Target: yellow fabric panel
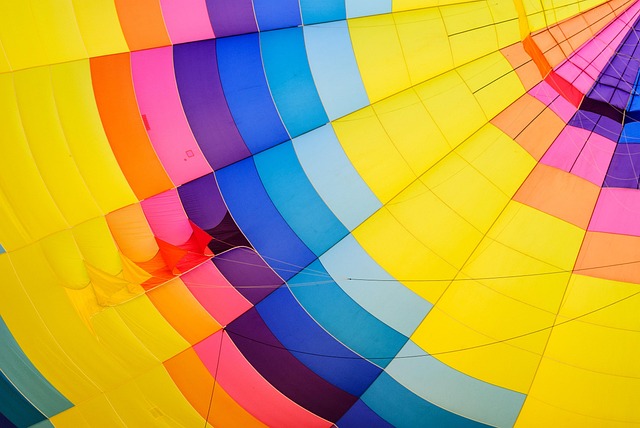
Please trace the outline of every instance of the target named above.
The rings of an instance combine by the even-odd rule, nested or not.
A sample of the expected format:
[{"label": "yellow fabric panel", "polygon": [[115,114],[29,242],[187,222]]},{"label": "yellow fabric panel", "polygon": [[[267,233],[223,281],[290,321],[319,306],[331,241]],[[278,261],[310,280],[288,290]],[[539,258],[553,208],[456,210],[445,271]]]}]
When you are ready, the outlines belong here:
[{"label": "yellow fabric panel", "polygon": [[12,70],[16,70],[25,68],[74,60],[88,57],[75,18],[73,6],[70,0],[27,0],[25,1],[5,1],[0,4],[0,36]]},{"label": "yellow fabric panel", "polygon": [[59,428],[71,427],[76,428],[91,428],[88,421],[84,417],[81,411],[77,405],[66,410],[51,417],[50,420],[54,427]]},{"label": "yellow fabric panel", "polygon": [[114,156],[104,131],[97,108],[93,91],[89,61],[84,60],[51,66],[51,80],[60,123],[65,135],[70,152],[85,183],[104,214],[110,212],[137,201],[122,172]]},{"label": "yellow fabric panel", "polygon": [[[487,344],[525,335],[514,340],[466,351],[436,356],[443,362],[471,376],[521,392],[527,392],[534,375],[538,360],[541,355],[570,276],[567,270],[571,270],[582,241],[584,231],[566,222],[521,204],[511,201],[465,265],[458,280],[452,283],[436,306],[411,338],[428,352],[435,353]],[[527,274],[551,273],[546,275],[527,276]],[[539,333],[529,334],[540,329]]]},{"label": "yellow fabric panel", "polygon": [[333,127],[342,146],[354,167],[362,177],[374,193],[383,203],[389,200],[398,193],[398,191],[415,179],[416,175],[412,172],[406,160],[398,150],[380,122],[373,107],[367,107],[333,122]]},{"label": "yellow fabric panel", "polygon": [[[432,251],[457,271],[482,238],[482,233],[458,213],[450,204],[431,188],[439,177],[429,180],[432,176],[416,182],[387,204],[387,209],[409,234],[413,236],[420,244]],[[447,170],[452,174],[447,178],[451,179],[464,171],[458,170],[451,171],[450,162],[443,162],[438,165],[437,171]],[[453,199],[457,197],[450,194],[448,188],[439,192],[449,199]]]},{"label": "yellow fabric panel", "polygon": [[2,41],[2,34],[0,31],[0,73],[11,71],[10,65],[3,46]]},{"label": "yellow fabric panel", "polygon": [[189,345],[168,323],[149,300],[146,296],[140,296],[114,308],[128,327],[143,345],[160,361],[164,361],[185,350]]},{"label": "yellow fabric panel", "polygon": [[415,87],[416,92],[426,107],[450,145],[455,147],[486,123],[487,119],[476,99],[458,73],[452,71],[428,81]]},{"label": "yellow fabric panel", "polygon": [[[81,416],[91,428],[128,428],[125,422],[119,416],[116,412],[112,404],[106,399],[104,395],[99,395],[93,397],[90,399],[76,405]],[[64,428],[72,428],[72,426],[60,425],[55,425]]]},{"label": "yellow fabric panel", "polygon": [[621,422],[640,424],[640,413],[636,412],[635,400],[640,394],[640,362],[637,357],[640,350],[640,340],[638,336],[640,321],[637,315],[640,310],[640,301],[636,295],[640,290],[640,285],[595,278],[574,274],[558,319],[559,324],[554,328],[543,360],[530,393],[531,399],[526,400],[522,416],[523,426],[529,426],[553,418],[566,422],[564,426],[626,426]]},{"label": "yellow fabric panel", "polygon": [[[456,281],[451,284],[441,299],[414,333],[411,338],[416,344],[446,364],[461,372],[478,379],[516,391],[526,393],[534,376],[550,330],[543,330],[537,333],[529,334],[553,325],[554,314],[537,308],[493,289],[491,282],[479,281]],[[557,304],[562,296],[564,284],[554,287],[544,287],[544,291],[552,291],[550,299],[555,298]],[[536,287],[530,286],[529,291],[534,292]],[[517,283],[511,282],[510,286],[515,287]],[[468,278],[462,274],[459,279]],[[457,352],[449,352],[453,350],[462,350]],[[566,283],[569,274],[564,279]]]},{"label": "yellow fabric panel", "polygon": [[[0,242],[5,250],[9,250],[17,248],[27,244],[31,240],[30,235],[16,214],[4,192],[2,182],[0,180]],[[0,179],[4,180],[3,176],[0,172]]]},{"label": "yellow fabric panel", "polygon": [[[447,154],[451,149],[435,123],[413,89],[409,89],[375,104],[373,108],[388,137],[416,176],[430,167]],[[360,144],[369,145],[366,141]],[[397,189],[396,193],[402,188]]]},{"label": "yellow fabric panel", "polygon": [[[448,156],[434,168],[420,178],[427,190],[432,193],[438,198],[458,216],[464,219],[478,233],[485,234],[510,199],[510,195],[505,194],[480,172],[454,152]],[[435,233],[452,233],[451,229]],[[457,246],[459,244],[454,241],[447,245]],[[415,218],[415,223],[420,222],[419,218]],[[435,237],[431,237],[429,241],[434,241]],[[447,241],[446,235],[441,238]],[[494,168],[502,167],[498,164]],[[466,257],[470,254],[465,251]]]},{"label": "yellow fabric panel", "polygon": [[520,80],[510,64],[500,52],[495,52],[461,67],[457,70],[461,77],[466,82],[485,114],[487,118],[493,118],[526,92]]},{"label": "yellow fabric panel", "polygon": [[[392,215],[389,209],[384,207],[369,218],[364,223],[354,230],[353,234],[360,244],[377,263],[399,281],[405,280],[404,285],[410,288],[415,292],[430,302],[435,302],[447,285],[447,281],[417,282],[412,280],[427,279],[453,278],[458,270],[421,242]],[[423,218],[427,218],[428,213],[422,213]],[[402,194],[408,197],[407,191]],[[412,190],[418,187],[412,186]]]},{"label": "yellow fabric panel", "polygon": [[59,120],[51,85],[51,78],[49,67],[39,67],[14,73],[14,84],[23,127],[31,152],[41,176],[68,224],[75,225],[100,214],[100,211],[77,169],[66,142]]},{"label": "yellow fabric panel", "polygon": [[[62,394],[71,401],[75,403],[99,392],[97,386],[82,369],[78,364],[73,352],[66,348],[64,343],[58,341],[46,318],[39,314],[41,297],[37,302],[32,299],[27,287],[21,282],[13,268],[9,254],[2,254],[0,258],[0,274],[3,279],[2,298],[0,302],[0,311],[10,330],[22,349],[41,374]],[[35,260],[28,268],[36,271],[37,262]],[[51,289],[61,288],[55,284],[48,284]],[[19,249],[16,253],[24,251]],[[64,312],[64,307],[59,310]]]},{"label": "yellow fabric panel", "polygon": [[65,287],[75,289],[81,289],[86,287],[89,283],[90,279],[84,264],[82,256],[71,230],[65,230],[60,232],[50,235],[39,242],[43,250],[43,252],[51,268],[56,275],[60,284]]},{"label": "yellow fabric panel", "polygon": [[407,66],[411,82],[417,84],[453,68],[453,59],[446,29],[438,8],[432,8],[395,14],[394,19],[397,26],[397,30]]},{"label": "yellow fabric panel", "polygon": [[[0,128],[2,132],[0,136],[0,144],[3,148],[3,156],[0,156],[0,186],[8,203],[7,207],[13,207],[13,218],[19,219],[29,236],[29,242],[39,239],[51,233],[68,227],[59,210],[48,191],[37,168],[27,143],[18,110],[12,76],[4,73],[0,78]],[[3,234],[0,239],[4,247],[5,238]]]},{"label": "yellow fabric panel", "polygon": [[509,1],[487,2],[491,14],[495,23],[495,30],[497,35],[498,47],[503,48],[509,46],[522,40],[519,19],[518,20],[517,0],[513,1]]},{"label": "yellow fabric panel", "polygon": [[493,18],[486,2],[472,2],[459,5],[444,6],[440,8],[447,31],[449,35],[454,64],[459,66],[499,49]]},{"label": "yellow fabric panel", "polygon": [[115,275],[122,271],[122,265],[119,254],[114,242],[108,226],[104,217],[98,217],[73,228],[73,235],[85,261],[91,265],[100,269],[110,274]]},{"label": "yellow fabric panel", "polygon": [[512,139],[492,124],[487,124],[456,149],[456,153],[464,159],[488,179],[506,195],[512,197],[537,163],[531,155]]},{"label": "yellow fabric panel", "polygon": [[161,364],[157,364],[150,370],[145,372],[133,381],[125,384],[106,394],[110,402],[114,407],[120,417],[128,427],[164,427],[168,428],[181,427],[187,428],[192,427],[211,427],[204,419],[192,406],[181,393],[165,369]]},{"label": "yellow fabric panel", "polygon": [[80,31],[89,56],[93,57],[129,51],[119,22],[114,0],[72,0],[78,26]]},{"label": "yellow fabric panel", "polygon": [[130,205],[108,214],[107,219],[111,232],[119,248],[125,256],[135,262],[140,262],[147,261],[153,258],[159,250],[157,243],[144,214],[141,206],[138,202],[137,204]]},{"label": "yellow fabric panel", "polygon": [[407,69],[393,15],[387,14],[348,20],[349,29],[354,52],[365,89],[372,103],[403,90],[411,85],[409,74]]}]

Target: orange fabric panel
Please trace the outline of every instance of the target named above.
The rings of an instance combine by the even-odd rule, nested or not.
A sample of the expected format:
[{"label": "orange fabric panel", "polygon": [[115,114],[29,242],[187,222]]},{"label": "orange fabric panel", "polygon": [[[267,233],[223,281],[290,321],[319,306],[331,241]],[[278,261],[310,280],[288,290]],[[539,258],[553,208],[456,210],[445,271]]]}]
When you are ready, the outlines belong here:
[{"label": "orange fabric panel", "polygon": [[132,51],[164,46],[169,46],[171,42],[167,31],[165,25],[159,0],[115,0],[116,8],[121,26],[130,50]]},{"label": "orange fabric panel", "polygon": [[137,197],[143,199],[174,187],[158,158],[146,133],[143,121],[139,113],[132,81],[130,61],[130,53],[125,53],[101,57],[91,58],[91,71],[94,91],[101,119],[114,154],[124,174]]},{"label": "orange fabric panel", "polygon": [[561,131],[565,125],[562,119],[555,114],[551,109],[546,108],[514,139],[537,160],[539,161]]},{"label": "orange fabric panel", "polygon": [[517,43],[502,49],[501,52],[513,67],[524,87],[526,91],[528,91],[542,81],[542,77],[538,68],[529,55],[525,51],[522,43]]},{"label": "orange fabric panel", "polygon": [[538,164],[534,169],[515,195],[513,199],[571,223],[586,230],[589,224],[592,213],[600,191],[600,187],[575,175],[544,164]]},{"label": "orange fabric panel", "polygon": [[209,415],[208,421],[217,428],[238,428],[267,427],[249,414],[232,399],[220,385],[215,385],[215,392],[210,406],[210,399],[214,384],[214,379],[191,347],[183,352],[164,362],[165,367],[176,384],[183,394],[196,410],[205,418]]},{"label": "orange fabric panel", "polygon": [[159,249],[154,236],[150,228],[140,204],[133,204],[112,212],[106,215],[106,220],[112,235],[120,251],[128,258],[134,262],[145,262],[155,257],[158,253]]},{"label": "orange fabric panel", "polygon": [[177,278],[148,292],[147,296],[163,316],[172,326],[179,333],[192,345],[199,342],[222,328],[201,305],[191,293],[180,279]]},{"label": "orange fabric panel", "polygon": [[578,274],[626,282],[640,282],[640,241],[640,237],[635,236],[614,234],[588,231],[578,257],[575,269]]},{"label": "orange fabric panel", "polygon": [[547,106],[529,94],[525,94],[518,99],[499,114],[495,118],[491,120],[491,123],[500,129],[506,134],[514,140]]},{"label": "orange fabric panel", "polygon": [[546,76],[551,69],[549,62],[543,53],[545,47],[539,45],[539,39],[534,40],[531,36],[527,36],[523,41],[523,47],[526,52],[532,59],[538,68],[542,77]]}]

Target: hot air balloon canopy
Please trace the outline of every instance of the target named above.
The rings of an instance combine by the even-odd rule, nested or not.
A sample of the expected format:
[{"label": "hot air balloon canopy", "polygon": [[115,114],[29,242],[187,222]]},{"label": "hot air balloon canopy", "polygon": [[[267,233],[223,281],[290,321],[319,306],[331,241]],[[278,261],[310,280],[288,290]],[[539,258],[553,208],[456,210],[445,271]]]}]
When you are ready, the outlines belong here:
[{"label": "hot air balloon canopy", "polygon": [[640,2],[627,0],[0,0],[0,427],[340,427],[630,427],[640,425],[640,190],[640,35]]}]

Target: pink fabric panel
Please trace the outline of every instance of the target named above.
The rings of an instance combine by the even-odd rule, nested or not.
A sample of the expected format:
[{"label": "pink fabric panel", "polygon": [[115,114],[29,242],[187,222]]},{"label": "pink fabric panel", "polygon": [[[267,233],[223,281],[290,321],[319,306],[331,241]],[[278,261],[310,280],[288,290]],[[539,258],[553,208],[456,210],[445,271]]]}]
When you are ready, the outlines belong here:
[{"label": "pink fabric panel", "polygon": [[173,64],[172,47],[131,52],[132,73],[138,105],[150,139],[155,150],[165,169],[176,186],[180,185],[211,172],[211,168],[205,159],[193,135],[189,126],[181,104],[174,74]]},{"label": "pink fabric panel", "polygon": [[184,274],[181,278],[191,292],[200,303],[211,315],[219,324],[225,326],[252,307],[252,304],[245,299],[226,279],[211,262],[207,262]]},{"label": "pink fabric panel", "polygon": [[559,95],[549,84],[542,80],[539,84],[529,90],[529,94],[537,99],[547,106],[551,104]]},{"label": "pink fabric panel", "polygon": [[593,231],[640,236],[640,223],[637,218],[640,218],[640,192],[636,189],[608,188],[603,188],[599,197],[589,229]]},{"label": "pink fabric panel", "polygon": [[171,40],[173,44],[213,38],[214,34],[209,18],[205,0],[160,0],[164,20]]},{"label": "pink fabric panel", "polygon": [[549,107],[567,124],[577,111],[577,108],[563,97],[559,97],[551,103]]},{"label": "pink fabric panel", "polygon": [[574,174],[586,179],[601,187],[617,143],[596,133],[592,133],[580,155],[571,171]]},{"label": "pink fabric panel", "polygon": [[[286,397],[266,381],[248,362],[227,335],[220,331],[194,346],[194,349],[211,374],[215,374],[217,369],[217,380],[222,388],[239,404],[250,413],[262,422],[271,427],[312,428],[327,428],[332,426],[333,424],[311,413]],[[222,353],[220,351],[220,339],[222,335]],[[218,366],[218,356],[220,352],[220,360]]]},{"label": "pink fabric panel", "polygon": [[142,201],[141,205],[148,222],[155,236],[165,241],[174,245],[179,245],[185,243],[190,237],[193,231],[189,223],[180,200],[177,190],[172,189]]},{"label": "pink fabric panel", "polygon": [[571,126],[567,126],[562,131],[551,146],[547,151],[541,160],[543,164],[557,168],[569,172],[570,171],[584,146],[586,141],[590,134],[590,132],[583,129]]}]

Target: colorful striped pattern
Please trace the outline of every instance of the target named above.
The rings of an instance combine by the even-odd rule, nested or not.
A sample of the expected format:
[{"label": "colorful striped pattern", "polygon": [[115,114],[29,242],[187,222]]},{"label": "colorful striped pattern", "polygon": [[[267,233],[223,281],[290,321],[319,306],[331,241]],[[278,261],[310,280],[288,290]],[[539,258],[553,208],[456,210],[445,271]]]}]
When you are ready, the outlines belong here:
[{"label": "colorful striped pattern", "polygon": [[0,288],[0,426],[34,427],[333,427],[498,426],[628,427],[640,423],[635,397],[640,395],[637,330],[640,248],[640,172],[638,62],[640,3],[629,0],[494,1],[358,0],[56,0],[22,1],[0,0]]}]

